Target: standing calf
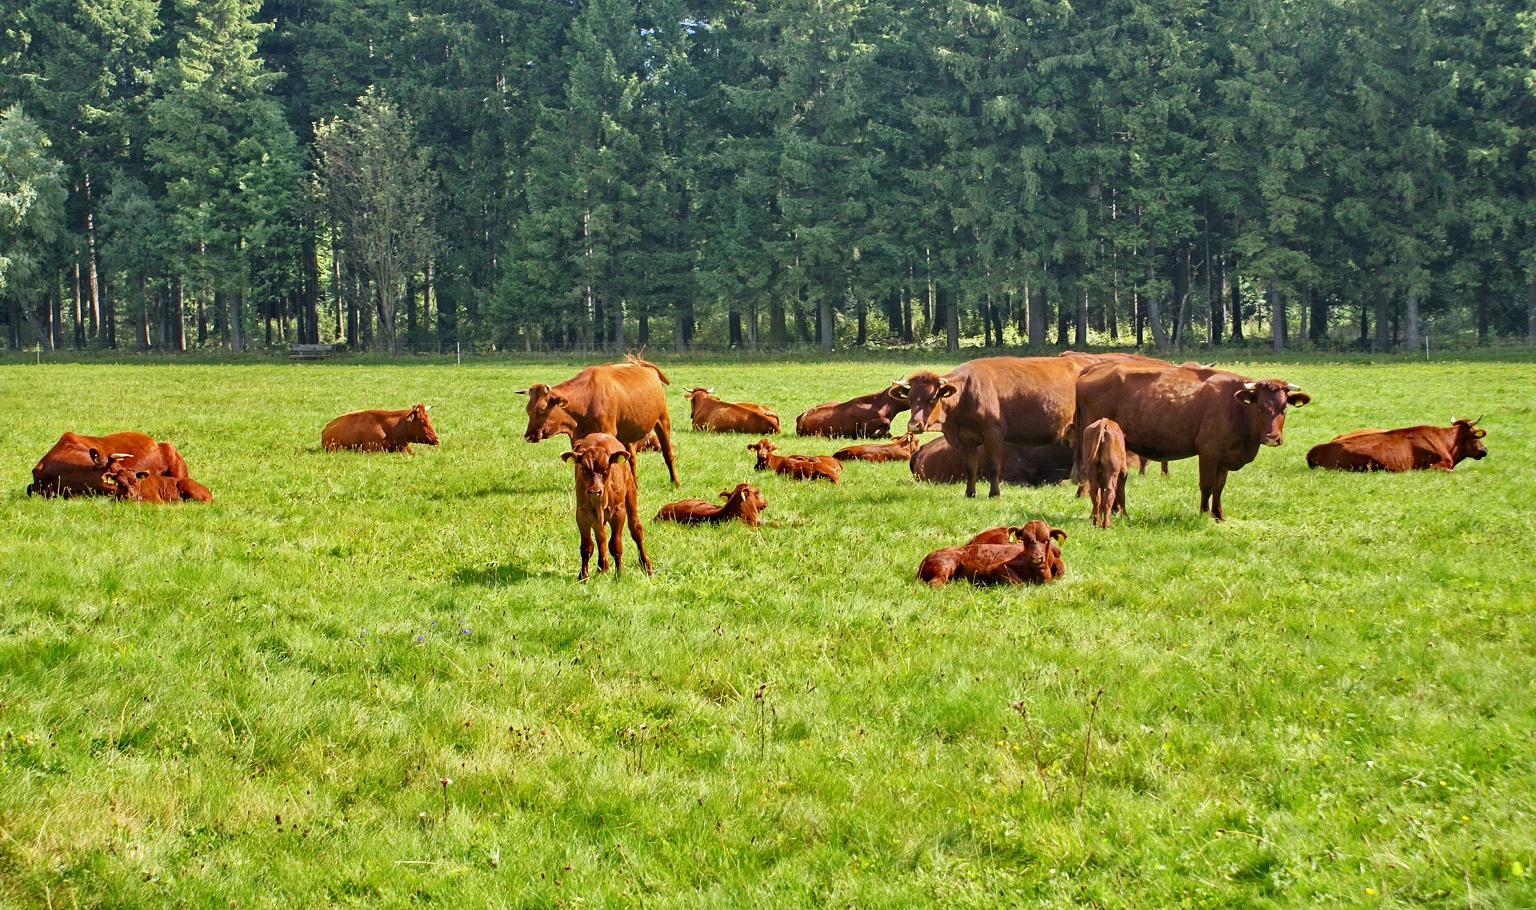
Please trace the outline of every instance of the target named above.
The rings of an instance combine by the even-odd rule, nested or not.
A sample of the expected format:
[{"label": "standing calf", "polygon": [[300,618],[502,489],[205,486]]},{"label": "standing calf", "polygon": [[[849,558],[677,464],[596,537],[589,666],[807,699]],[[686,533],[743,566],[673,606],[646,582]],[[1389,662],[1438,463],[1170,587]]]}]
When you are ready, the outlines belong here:
[{"label": "standing calf", "polygon": [[1092,506],[1092,520],[1097,527],[1108,529],[1112,512],[1125,513],[1125,482],[1127,474],[1127,456],[1124,433],[1116,422],[1102,417],[1088,426],[1083,433],[1084,457],[1087,474],[1086,478],[1087,490]]},{"label": "standing calf", "polygon": [[746,447],[757,454],[756,470],[769,470],[798,479],[811,479],[824,478],[836,484],[841,471],[841,462],[830,456],[803,456],[799,455],[783,456],[772,454],[777,448],[774,444],[765,438]]},{"label": "standing calf", "polygon": [[[642,565],[647,574],[653,574],[653,567],[644,549],[643,534],[638,512],[637,491],[631,456],[626,446],[609,433],[593,433],[579,440],[572,451],[562,453],[561,458],[574,463],[577,524],[580,532],[582,565],[578,580],[585,581],[589,575],[589,562],[595,546],[598,554],[598,572],[607,572],[607,554],[611,552],[616,576],[620,573],[622,548],[621,531],[627,520],[630,533],[637,547]],[[607,550],[602,546],[605,526],[607,530]]]},{"label": "standing calf", "polygon": [[739,519],[748,526],[758,526],[760,512],[767,507],[766,499],[756,487],[742,482],[733,490],[720,492],[720,497],[726,501],[723,505],[716,505],[701,499],[688,499],[666,504],[658,513],[655,519],[688,524],[717,524]]}]

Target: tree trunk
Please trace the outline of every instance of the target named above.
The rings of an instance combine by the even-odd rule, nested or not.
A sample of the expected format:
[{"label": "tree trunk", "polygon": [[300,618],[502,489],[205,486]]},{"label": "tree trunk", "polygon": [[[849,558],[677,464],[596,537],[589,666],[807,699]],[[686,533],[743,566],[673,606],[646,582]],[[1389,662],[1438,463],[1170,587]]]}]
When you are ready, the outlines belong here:
[{"label": "tree trunk", "polygon": [[1379,286],[1375,291],[1374,306],[1375,328],[1372,350],[1378,352],[1383,352],[1390,349],[1390,327],[1388,311],[1388,295],[1385,288]]},{"label": "tree trunk", "polygon": [[1226,257],[1224,253],[1219,259],[1221,272],[1219,288],[1219,292],[1213,296],[1209,287],[1207,295],[1210,315],[1209,336],[1210,343],[1213,347],[1222,344],[1224,340],[1224,321],[1225,303],[1224,298],[1227,278],[1226,271]]},{"label": "tree trunk", "polygon": [[855,346],[862,348],[867,342],[867,302],[861,300],[857,307],[857,328]]},{"label": "tree trunk", "polygon": [[1489,332],[1489,282],[1486,269],[1484,267],[1476,292],[1476,306],[1478,341],[1480,345],[1487,343]]},{"label": "tree trunk", "polygon": [[747,335],[749,350],[756,354],[758,346],[758,323],[757,304],[756,299],[748,302]]},{"label": "tree trunk", "polygon": [[732,307],[728,314],[728,347],[732,349],[740,349],[743,344],[743,331],[741,314],[738,309]]},{"label": "tree trunk", "polygon": [[115,300],[111,292],[111,288],[108,284],[102,293],[101,304],[101,326],[104,339],[104,346],[110,349],[116,349],[116,333]]},{"label": "tree trunk", "polygon": [[626,350],[626,345],[623,301],[614,301],[609,305],[612,312],[612,336],[616,353],[622,354]]},{"label": "tree trunk", "polygon": [[674,338],[675,352],[679,354],[683,353],[685,349],[685,340],[684,319],[680,307],[674,314]]},{"label": "tree trunk", "polygon": [[[48,327],[39,320],[31,305],[23,303],[18,300],[16,306],[38,339],[37,344],[42,351],[53,352],[51,335]],[[15,349],[21,348],[19,332],[15,332]],[[50,314],[52,307],[51,302],[45,300],[45,306]]]},{"label": "tree trunk", "polygon": [[[901,337],[904,342],[909,344],[914,342],[913,327],[913,318],[912,295],[909,287],[904,287],[901,293],[902,307],[902,314]],[[1536,309],[1533,309],[1533,334],[1536,338]],[[1536,278],[1533,278],[1532,287],[1536,289]]]},{"label": "tree trunk", "polygon": [[1029,327],[1028,342],[1032,348],[1043,348],[1048,342],[1047,334],[1046,295],[1043,285],[1033,289],[1026,288]]},{"label": "tree trunk", "polygon": [[225,295],[229,308],[227,320],[229,326],[230,340],[230,349],[235,352],[243,352],[245,348],[245,339],[243,333],[242,317],[243,301],[243,291],[236,291]]},{"label": "tree trunk", "polygon": [[85,312],[82,301],[82,278],[78,250],[73,265],[74,290],[72,306],[72,311],[74,346],[77,350],[83,349],[87,342]]},{"label": "tree trunk", "polygon": [[1281,352],[1285,349],[1286,333],[1286,316],[1285,305],[1280,293],[1276,279],[1272,277],[1268,287],[1271,307],[1272,348],[1276,352]]},{"label": "tree trunk", "polygon": [[1175,264],[1175,286],[1174,295],[1177,302],[1176,311],[1176,319],[1171,338],[1173,344],[1178,345],[1185,340],[1191,315],[1190,311],[1192,304],[1191,253],[1189,243],[1181,243],[1176,251]]},{"label": "tree trunk", "polygon": [[186,337],[186,317],[184,283],[179,275],[175,280],[175,315],[172,321],[173,331],[172,343],[177,351],[185,352],[187,348]]},{"label": "tree trunk", "polygon": [[937,292],[938,298],[935,304],[943,310],[945,321],[946,343],[946,352],[955,353],[959,350],[959,302],[958,295],[950,288],[940,288]]},{"label": "tree trunk", "polygon": [[768,339],[770,343],[786,343],[789,339],[785,308],[782,299],[776,296],[770,301],[769,326]]},{"label": "tree trunk", "polygon": [[649,324],[649,317],[647,313],[643,312],[638,316],[638,343],[642,351],[648,344],[650,339]]},{"label": "tree trunk", "polygon": [[96,245],[94,230],[94,216],[90,208],[92,203],[90,177],[89,173],[85,173],[83,178],[87,208],[86,219],[87,261],[87,286],[89,305],[88,317],[90,334],[95,336],[98,344],[104,346],[106,335],[102,319],[102,303],[100,289],[100,279],[97,266]]},{"label": "tree trunk", "polygon": [[1160,309],[1156,294],[1152,290],[1155,279],[1154,263],[1156,259],[1155,249],[1149,255],[1147,271],[1148,292],[1146,296],[1147,318],[1152,334],[1155,347],[1160,351],[1166,350],[1169,345],[1169,339],[1162,325],[1160,315]]},{"label": "tree trunk", "polygon": [[1307,342],[1309,330],[1308,322],[1312,295],[1310,283],[1303,284],[1301,299],[1298,307],[1300,326],[1296,339],[1298,348]]},{"label": "tree trunk", "polygon": [[1308,328],[1309,332],[1309,340],[1315,343],[1325,342],[1328,336],[1329,306],[1326,294],[1319,293],[1311,295],[1310,303],[1311,309],[1311,315]]},{"label": "tree trunk", "polygon": [[830,298],[827,292],[823,291],[819,296],[818,303],[819,340],[822,351],[826,353],[833,352],[833,312]]},{"label": "tree trunk", "polygon": [[1533,270],[1528,282],[1527,291],[1528,342],[1536,346],[1536,270]]},{"label": "tree trunk", "polygon": [[1088,335],[1089,297],[1086,285],[1077,290],[1078,306],[1074,339],[1075,345],[1080,348],[1085,348],[1088,343]]},{"label": "tree trunk", "polygon": [[1069,303],[1073,298],[1069,290],[1063,296],[1057,306],[1056,333],[1056,345],[1063,348],[1067,347],[1069,326],[1071,319],[1069,315]]},{"label": "tree trunk", "polygon": [[1240,344],[1244,339],[1243,332],[1243,319],[1241,287],[1237,261],[1234,257],[1230,287],[1231,323],[1231,339],[1235,342]]}]

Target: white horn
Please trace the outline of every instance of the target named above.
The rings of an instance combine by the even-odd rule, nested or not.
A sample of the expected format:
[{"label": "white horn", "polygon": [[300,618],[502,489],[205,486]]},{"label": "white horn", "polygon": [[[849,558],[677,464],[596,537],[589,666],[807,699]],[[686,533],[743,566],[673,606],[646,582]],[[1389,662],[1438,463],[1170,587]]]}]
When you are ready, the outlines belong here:
[{"label": "white horn", "polygon": [[1248,391],[1252,391],[1256,390],[1257,384],[1256,382],[1244,382],[1243,388]]},{"label": "white horn", "polygon": [[910,382],[904,379],[897,379],[892,382],[893,385],[898,386],[904,389],[910,389]]},{"label": "white horn", "polygon": [[526,395],[529,393],[530,389],[526,388],[521,390],[516,390],[515,394]]},{"label": "white horn", "polygon": [[425,411],[429,411],[435,406],[433,405],[426,405],[424,409]]},{"label": "white horn", "polygon": [[1294,384],[1287,383],[1287,390],[1292,392],[1301,391],[1300,387]]},{"label": "white horn", "polygon": [[715,388],[711,387],[704,390],[706,394],[713,394]]}]

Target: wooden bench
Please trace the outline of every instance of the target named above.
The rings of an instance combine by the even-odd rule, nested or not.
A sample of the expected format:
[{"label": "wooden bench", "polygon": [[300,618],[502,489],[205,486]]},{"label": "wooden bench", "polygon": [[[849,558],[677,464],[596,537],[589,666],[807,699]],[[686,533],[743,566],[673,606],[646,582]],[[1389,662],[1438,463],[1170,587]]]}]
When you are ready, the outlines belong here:
[{"label": "wooden bench", "polygon": [[333,349],[333,345],[325,344],[293,344],[290,350],[290,358],[297,360],[314,360],[323,359],[329,356]]}]

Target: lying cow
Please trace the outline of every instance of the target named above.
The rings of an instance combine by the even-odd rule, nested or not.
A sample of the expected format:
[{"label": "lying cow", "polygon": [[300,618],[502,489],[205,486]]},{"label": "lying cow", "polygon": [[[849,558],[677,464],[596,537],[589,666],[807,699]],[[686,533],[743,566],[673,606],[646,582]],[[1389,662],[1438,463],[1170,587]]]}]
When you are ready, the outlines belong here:
[{"label": "lying cow", "polygon": [[103,477],[104,482],[113,490],[114,497],[119,499],[155,503],[177,503],[187,500],[211,502],[213,498],[207,487],[189,478],[174,478],[149,474],[129,467],[128,462],[132,460],[126,455],[115,454],[110,456]]},{"label": "lying cow", "polygon": [[889,436],[892,418],[897,414],[907,410],[909,406],[906,401],[892,394],[891,388],[887,387],[875,393],[856,397],[844,402],[829,402],[812,407],[801,413],[796,420],[796,433],[801,436],[819,436],[853,438],[877,438]]},{"label": "lying cow", "polygon": [[[615,575],[620,574],[622,553],[621,532],[626,523],[637,548],[644,571],[652,575],[653,567],[644,549],[642,528],[639,517],[637,488],[630,450],[614,436],[604,433],[592,433],[579,440],[572,451],[562,453],[561,458],[574,464],[576,510],[582,565],[578,580],[585,581],[589,576],[589,563],[595,546],[598,556],[598,572],[607,572],[608,554],[612,554]],[[604,548],[605,527],[607,540]]]},{"label": "lying cow", "polygon": [[[1072,447],[1063,445],[1031,446],[1003,444],[1001,479],[1005,483],[1039,486],[1063,481],[1069,478],[1073,457]],[[914,479],[933,483],[959,483],[967,480],[965,458],[941,436],[923,445],[912,454],[909,464]]]},{"label": "lying cow", "polygon": [[111,455],[124,455],[123,462],[134,470],[153,476],[180,478],[188,476],[186,463],[173,445],[167,442],[157,442],[145,434],[134,432],[122,432],[93,437],[66,431],[33,468],[33,483],[27,486],[27,493],[45,496],[113,495],[115,490],[103,480]]},{"label": "lying cow", "polygon": [[438,445],[439,439],[432,427],[428,415],[431,406],[418,403],[409,409],[393,410],[367,410],[352,412],[335,418],[324,427],[321,440],[323,448],[330,453],[345,449],[369,452],[405,452],[412,455],[411,444]]},{"label": "lying cow", "polygon": [[918,570],[917,579],[937,587],[959,577],[978,585],[1001,584],[1044,583],[1059,579],[1064,573],[1058,542],[1066,540],[1066,533],[1039,520],[1032,520],[1020,528],[1003,529],[1016,543],[990,544],[970,544],[937,550],[925,557]]},{"label": "lying cow", "polygon": [[1308,467],[1341,470],[1402,472],[1412,470],[1434,469],[1449,472],[1465,458],[1482,459],[1488,454],[1483,441],[1487,431],[1476,427],[1477,420],[1453,419],[1450,427],[1419,426],[1388,430],[1364,429],[1338,436],[1329,442],[1313,447],[1307,454]]},{"label": "lying cow", "polygon": [[598,365],[583,369],[575,376],[554,386],[536,384],[518,392],[528,395],[526,441],[534,443],[562,434],[570,436],[574,442],[596,432],[612,435],[628,446],[635,446],[653,432],[658,438],[662,454],[674,486],[679,485],[675,469],[670,420],[663,387],[670,380],[653,364],[629,355],[623,363]]},{"label": "lying cow", "polygon": [[863,444],[846,447],[834,453],[833,457],[841,462],[856,460],[876,462],[901,461],[910,461],[912,454],[918,447],[917,439],[913,434],[909,433],[894,439],[889,443],[871,444]]},{"label": "lying cow", "polygon": [[1125,513],[1125,482],[1127,475],[1127,457],[1124,434],[1118,424],[1109,419],[1098,419],[1085,429],[1082,437],[1083,453],[1086,475],[1087,492],[1092,505],[1092,521],[1098,528],[1109,528],[1112,512]]},{"label": "lying cow", "polygon": [[776,446],[765,438],[746,447],[757,454],[757,461],[755,466],[757,470],[768,470],[797,479],[826,479],[833,483],[837,483],[841,470],[841,462],[830,456],[804,456],[798,455],[782,456],[774,454]]},{"label": "lying cow", "polygon": [[694,388],[684,391],[684,397],[691,403],[691,417],[692,429],[714,432],[738,432],[762,435],[778,433],[780,428],[779,416],[763,406],[751,403],[727,402],[713,395],[713,389]]},{"label": "lying cow", "polygon": [[716,524],[738,519],[748,526],[759,526],[759,513],[767,507],[766,499],[756,487],[742,482],[733,490],[720,492],[720,497],[725,500],[724,505],[717,505],[701,499],[687,499],[664,505],[656,516],[656,520],[671,521],[686,524]]}]

